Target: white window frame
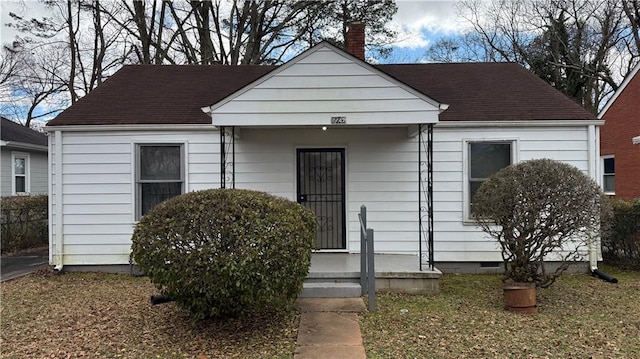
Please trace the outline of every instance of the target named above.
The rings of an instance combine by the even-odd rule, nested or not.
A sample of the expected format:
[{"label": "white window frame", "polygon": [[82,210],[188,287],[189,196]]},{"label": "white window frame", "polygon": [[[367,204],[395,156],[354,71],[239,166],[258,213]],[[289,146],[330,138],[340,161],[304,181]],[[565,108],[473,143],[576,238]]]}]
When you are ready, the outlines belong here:
[{"label": "white window frame", "polygon": [[470,172],[470,166],[469,143],[507,143],[511,144],[511,164],[515,164],[519,162],[518,154],[519,155],[519,138],[507,137],[509,138],[473,138],[463,139],[462,143],[463,159],[463,180],[462,185],[463,201],[462,205],[463,217],[463,224],[472,225],[476,225],[476,222],[472,219],[470,211],[470,182],[469,178]]},{"label": "white window frame", "polygon": [[[31,178],[30,173],[30,154],[25,152],[12,151],[11,158],[11,187],[13,195],[27,195],[31,192],[30,183]],[[15,159],[25,159],[25,175],[15,173]],[[16,192],[16,182],[15,180],[17,176],[21,176],[25,177],[25,192]]]},{"label": "white window frame", "polygon": [[601,158],[602,180],[601,178],[602,184],[602,189],[605,195],[615,195],[615,184],[614,186],[614,190],[612,191],[606,191],[605,186],[605,177],[608,176],[613,176],[615,180],[615,161],[614,163],[614,173],[610,174],[605,173],[605,160],[608,159],[613,159],[615,160],[615,155],[602,155]]},{"label": "white window frame", "polygon": [[139,221],[142,216],[142,192],[141,187],[142,183],[149,183],[140,180],[140,166],[141,162],[140,157],[140,148],[147,146],[165,146],[180,147],[180,168],[181,194],[186,193],[188,187],[187,184],[187,177],[186,172],[187,166],[186,159],[187,143],[183,142],[136,142],[132,144],[134,149],[133,153],[135,166],[133,167],[134,173],[133,180],[134,178],[134,220]]}]

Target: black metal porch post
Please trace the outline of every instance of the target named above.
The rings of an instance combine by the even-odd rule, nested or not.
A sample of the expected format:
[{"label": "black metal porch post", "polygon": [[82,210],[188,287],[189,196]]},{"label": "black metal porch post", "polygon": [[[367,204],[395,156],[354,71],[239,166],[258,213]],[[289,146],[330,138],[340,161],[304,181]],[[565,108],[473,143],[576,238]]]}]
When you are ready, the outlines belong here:
[{"label": "black metal porch post", "polygon": [[220,188],[226,188],[226,174],[225,176],[226,168],[226,156],[225,149],[226,151],[225,140],[225,134],[226,128],[221,126],[219,129],[220,133]]},{"label": "black metal porch post", "polygon": [[[423,241],[426,242],[427,260],[430,270],[434,270],[434,258],[433,243],[434,239],[433,230],[434,226],[433,209],[433,124],[427,124],[426,127],[421,123],[418,127],[418,192],[419,248],[420,271],[422,271],[423,263]],[[423,150],[425,155],[423,159]],[[424,138],[426,131],[426,139]]]},{"label": "black metal porch post", "polygon": [[227,188],[228,185],[235,189],[235,127],[233,126],[229,128],[222,126],[219,128],[220,132],[220,188]]},{"label": "black metal porch post", "polygon": [[433,198],[433,128],[434,124],[430,123],[428,126],[428,174],[428,253],[430,270],[434,270],[434,221]]}]

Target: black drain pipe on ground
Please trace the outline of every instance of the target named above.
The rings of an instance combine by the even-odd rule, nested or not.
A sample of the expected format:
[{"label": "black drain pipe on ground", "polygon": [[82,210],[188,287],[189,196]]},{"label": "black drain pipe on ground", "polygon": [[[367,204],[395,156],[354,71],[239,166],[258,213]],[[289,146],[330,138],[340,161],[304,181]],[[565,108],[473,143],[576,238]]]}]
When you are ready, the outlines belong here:
[{"label": "black drain pipe on ground", "polygon": [[617,279],[605,273],[598,269],[597,264],[597,256],[596,243],[598,242],[593,239],[589,241],[589,260],[591,275],[599,278],[604,280],[609,283],[618,283]]},{"label": "black drain pipe on ground", "polygon": [[596,268],[597,269],[592,270],[591,272],[592,276],[597,277],[606,281],[606,282],[613,283],[618,283],[618,281],[616,278],[609,275],[603,272]]},{"label": "black drain pipe on ground", "polygon": [[151,295],[150,300],[152,305],[162,304],[165,303],[174,301],[174,300],[164,295]]},{"label": "black drain pipe on ground", "polygon": [[618,283],[617,279],[598,269],[598,256],[597,247],[600,243],[599,244],[598,236],[594,234],[590,237],[588,241],[589,249],[589,268],[593,277],[597,277],[609,283]]}]

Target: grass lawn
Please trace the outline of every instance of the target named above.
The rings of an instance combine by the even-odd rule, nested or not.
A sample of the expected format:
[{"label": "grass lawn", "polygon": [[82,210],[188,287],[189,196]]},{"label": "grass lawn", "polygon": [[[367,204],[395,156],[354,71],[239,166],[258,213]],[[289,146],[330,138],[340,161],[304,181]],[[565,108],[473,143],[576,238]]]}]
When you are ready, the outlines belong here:
[{"label": "grass lawn", "polygon": [[531,316],[504,311],[500,277],[488,275],[445,275],[441,282],[441,295],[432,297],[389,294],[378,296],[378,312],[364,315],[361,324],[364,342],[368,358],[640,358],[640,272],[625,272],[605,266],[602,270],[620,279],[620,284],[611,284],[586,275],[566,275],[550,288],[538,290],[539,313]]},{"label": "grass lawn", "polygon": [[[603,268],[605,272],[615,275],[621,282],[613,285],[586,275],[570,275],[562,277],[553,287],[539,291],[540,313],[535,315],[514,314],[503,310],[500,276],[480,275],[448,275],[442,278],[440,296],[417,296],[386,294],[378,296],[378,312],[363,315],[360,322],[368,358],[640,358],[640,273]],[[267,315],[240,320],[210,320],[191,326],[186,313],[171,303],[151,307],[148,296],[157,292],[146,278],[104,274],[67,274],[60,276],[45,276],[41,273],[2,284],[0,312],[0,358],[291,358],[294,351],[299,317],[295,315]]]},{"label": "grass lawn", "polygon": [[294,351],[299,317],[295,315],[267,315],[240,320],[205,321],[195,325],[190,325],[187,314],[173,303],[151,306],[148,297],[157,292],[147,278],[135,278],[124,275],[74,273],[57,276],[34,275],[2,283],[0,313],[0,357],[5,358],[231,358],[268,358],[291,357]]}]

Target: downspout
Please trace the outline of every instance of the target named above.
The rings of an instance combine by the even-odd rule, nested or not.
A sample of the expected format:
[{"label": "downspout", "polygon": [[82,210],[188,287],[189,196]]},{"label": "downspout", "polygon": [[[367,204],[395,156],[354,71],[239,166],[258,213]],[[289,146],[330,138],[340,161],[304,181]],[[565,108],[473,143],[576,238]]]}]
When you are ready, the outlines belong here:
[{"label": "downspout", "polygon": [[63,159],[62,148],[62,132],[58,129],[55,133],[55,150],[54,154],[55,162],[55,212],[56,224],[55,222],[56,229],[55,233],[57,245],[55,246],[57,254],[55,256],[58,262],[54,269],[56,271],[61,272],[64,265],[63,259],[64,251],[63,228],[63,205],[62,201],[63,197],[62,193],[63,189],[62,177],[62,163]]},{"label": "downspout", "polygon": [[[600,137],[599,135],[600,129],[594,125],[588,125],[588,170],[591,177],[601,186],[601,170],[599,165],[600,151]],[[605,273],[598,269],[598,248],[600,241],[600,236],[594,233],[589,240],[588,246],[589,256],[589,265],[591,274],[610,283],[618,283],[617,279]]]},{"label": "downspout", "polygon": [[54,255],[53,251],[54,245],[54,235],[52,230],[53,218],[53,182],[52,177],[54,172],[53,162],[54,164],[53,153],[53,141],[51,133],[47,133],[48,140],[48,146],[47,155],[48,159],[47,170],[47,181],[48,213],[48,229],[49,251],[49,264],[54,266]]}]

